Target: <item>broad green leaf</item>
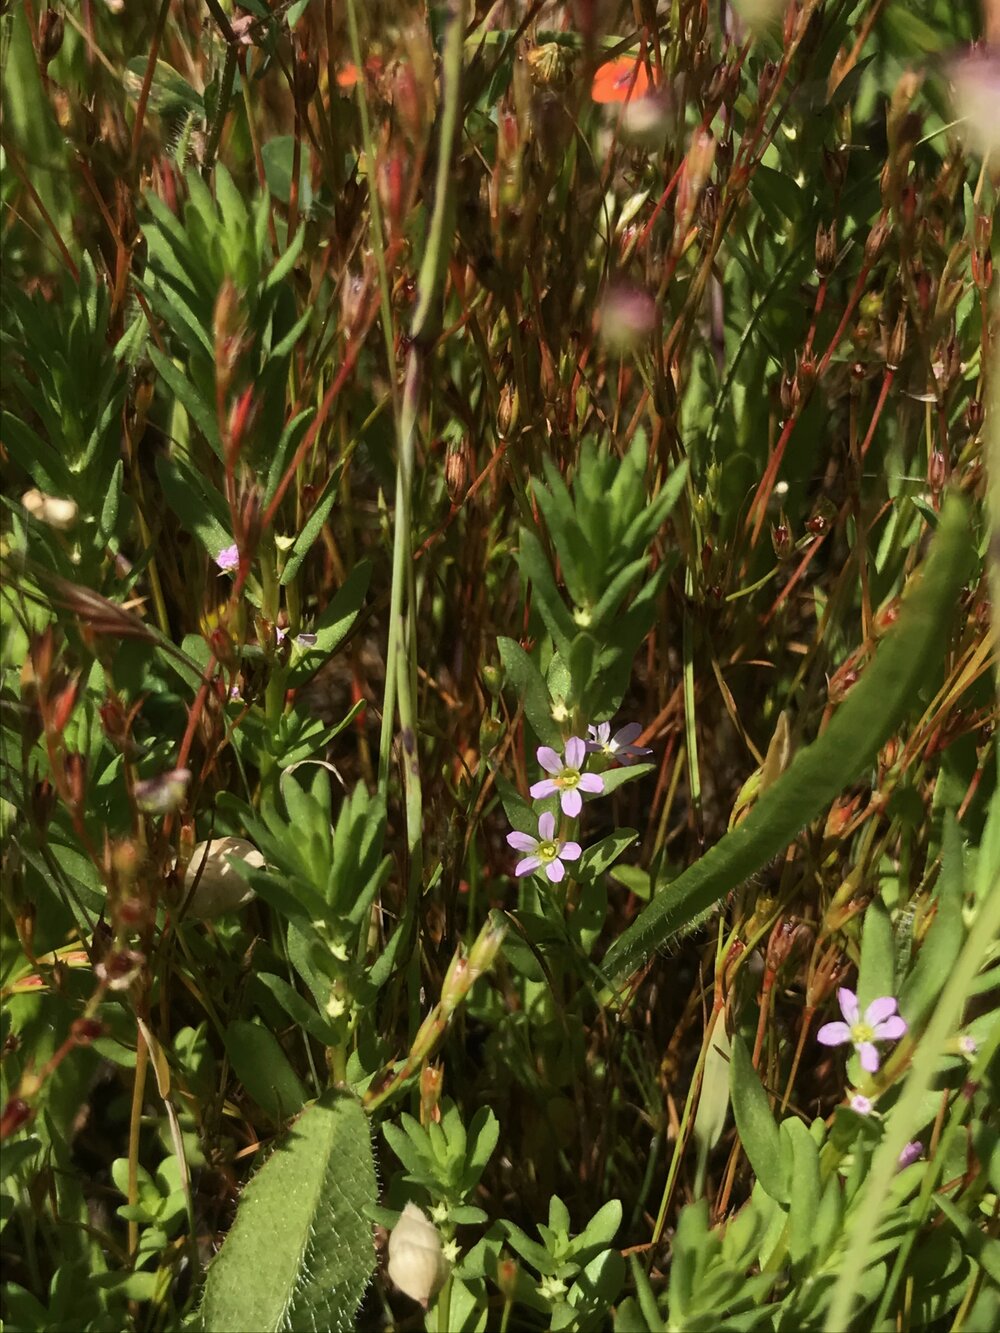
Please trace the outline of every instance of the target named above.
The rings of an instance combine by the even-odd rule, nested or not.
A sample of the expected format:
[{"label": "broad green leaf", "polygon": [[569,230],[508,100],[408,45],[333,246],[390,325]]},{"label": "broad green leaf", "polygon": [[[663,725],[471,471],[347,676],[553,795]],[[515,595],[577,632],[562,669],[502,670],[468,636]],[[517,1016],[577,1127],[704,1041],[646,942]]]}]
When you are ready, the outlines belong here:
[{"label": "broad green leaf", "polygon": [[651,903],[610,949],[603,967],[610,976],[630,971],[692,920],[782,852],[801,829],[861,773],[908,712],[919,685],[941,659],[946,641],[945,629],[967,571],[970,546],[965,503],[952,496],[943,508],[941,525],[917,586],[906,596],[896,629],[885,639],[869,667],[816,741],[799,751],[781,778],[761,796],[751,813]]},{"label": "broad green leaf", "polygon": [[876,898],[869,904],[864,917],[858,984],[858,999],[862,1012],[876,998],[894,995],[894,939],[889,913],[881,899]]},{"label": "broad green leaf", "polygon": [[637,838],[638,834],[634,829],[619,829],[585,850],[577,866],[572,869],[573,876],[580,882],[589,882],[607,871]]},{"label": "broad green leaf", "polygon": [[235,1073],[255,1102],[277,1123],[284,1122],[301,1110],[306,1098],[305,1092],[275,1036],[268,1030],[257,1024],[243,1020],[236,1020],[229,1025],[226,1034],[226,1050]]},{"label": "broad green leaf", "polygon": [[819,1206],[821,1189],[819,1155],[817,1145],[804,1122],[795,1117],[789,1117],[778,1127],[784,1156],[789,1166],[789,1252],[794,1263],[801,1263],[807,1259],[813,1249],[813,1230]]},{"label": "broad green leaf", "polygon": [[306,1110],[244,1191],[234,1224],[220,1252],[209,1269],[201,1312],[205,1333],[291,1333],[298,1330],[335,1330],[346,1333],[355,1327],[355,1315],[376,1263],[371,1225],[361,1210],[376,1201],[377,1189],[368,1125],[360,1105],[347,1095],[332,1090]]},{"label": "broad green leaf", "polygon": [[737,1128],[744,1149],[760,1185],[773,1199],[782,1204],[788,1203],[788,1189],[782,1164],[781,1141],[778,1127],[774,1120],[766,1093],[754,1068],[745,1043],[739,1034],[734,1034],[732,1041],[730,1072],[730,1091]]}]

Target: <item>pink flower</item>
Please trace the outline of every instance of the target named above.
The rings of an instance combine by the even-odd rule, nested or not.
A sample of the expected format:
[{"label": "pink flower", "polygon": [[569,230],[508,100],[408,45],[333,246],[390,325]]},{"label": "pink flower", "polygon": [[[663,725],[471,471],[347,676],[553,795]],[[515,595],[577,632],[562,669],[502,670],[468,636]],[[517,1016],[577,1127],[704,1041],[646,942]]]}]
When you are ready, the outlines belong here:
[{"label": "pink flower", "polygon": [[515,867],[515,875],[521,876],[537,870],[544,866],[547,878],[553,883],[558,883],[564,878],[566,871],[563,861],[574,861],[579,859],[582,853],[580,845],[574,841],[560,841],[555,838],[555,816],[549,811],[540,816],[538,824],[539,839],[519,831],[513,831],[507,835],[506,841],[515,850],[528,853]]},{"label": "pink flower", "polygon": [[643,729],[640,723],[630,723],[618,730],[613,737],[609,734],[611,725],[608,721],[594,726],[588,726],[588,733],[590,738],[586,743],[587,753],[598,753],[627,765],[641,757],[653,753],[652,749],[638,746],[633,744]]},{"label": "pink flower", "polygon": [[866,1116],[870,1114],[873,1108],[873,1104],[870,1099],[860,1093],[856,1093],[852,1095],[849,1103],[850,1109],[859,1115]]},{"label": "pink flower", "polygon": [[580,771],[586,755],[586,744],[580,737],[572,737],[566,742],[565,755],[561,758],[553,748],[546,746],[539,747],[537,751],[538,763],[552,776],[530,786],[530,794],[533,799],[542,799],[559,792],[562,812],[571,818],[579,815],[582,805],[581,792],[600,793],[604,791],[604,779],[599,775]]},{"label": "pink flower", "polygon": [[823,1045],[834,1046],[850,1042],[858,1053],[862,1068],[870,1074],[878,1070],[880,1061],[875,1041],[897,1041],[907,1032],[907,1024],[897,1013],[897,1000],[890,996],[873,999],[861,1018],[856,994],[847,988],[838,988],[837,995],[844,1021],[835,1021],[822,1026],[817,1034],[817,1040]]},{"label": "pink flower", "polygon": [[215,563],[220,570],[224,572],[230,572],[238,568],[240,561],[239,549],[235,542],[219,552],[215,559]]}]

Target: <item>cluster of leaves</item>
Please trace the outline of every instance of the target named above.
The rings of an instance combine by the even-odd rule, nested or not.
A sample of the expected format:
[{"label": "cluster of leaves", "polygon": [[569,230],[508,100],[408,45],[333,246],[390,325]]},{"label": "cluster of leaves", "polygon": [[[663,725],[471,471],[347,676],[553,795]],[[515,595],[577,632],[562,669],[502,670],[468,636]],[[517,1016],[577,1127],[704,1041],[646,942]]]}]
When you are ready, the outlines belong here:
[{"label": "cluster of leaves", "polygon": [[[996,359],[991,225],[998,181],[957,134],[939,55],[981,35],[972,9],[942,0],[749,0],[743,4],[244,3],[10,7],[0,16],[2,261],[2,921],[2,1320],[9,1331],[358,1327],[640,1329],[996,1326],[999,1320],[997,1092],[1000,822],[995,725],[996,498],[989,495],[988,371]],[[652,763],[603,770],[605,799],[583,807],[587,849],[559,890],[513,876],[506,829],[533,832],[531,754],[619,715],[642,720]],[[875,1073],[814,1041],[839,985],[897,1000],[909,1030]],[[426,1210],[441,1242],[422,1317],[379,1268],[376,1242],[410,1204]],[[207,922],[197,910],[200,877],[246,881],[254,900]],[[227,853],[243,838],[260,864]]]}]

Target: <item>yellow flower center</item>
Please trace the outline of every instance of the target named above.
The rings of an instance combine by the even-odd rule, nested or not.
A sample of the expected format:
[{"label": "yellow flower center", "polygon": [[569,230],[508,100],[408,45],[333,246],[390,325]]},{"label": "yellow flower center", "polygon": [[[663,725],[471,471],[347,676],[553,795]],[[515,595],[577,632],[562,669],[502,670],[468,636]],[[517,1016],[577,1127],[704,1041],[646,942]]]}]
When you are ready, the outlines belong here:
[{"label": "yellow flower center", "polygon": [[578,785],[580,778],[580,774],[579,770],[565,767],[555,779],[556,784],[561,788],[568,789],[574,788]]},{"label": "yellow flower center", "polygon": [[558,847],[556,841],[541,841],[536,848],[536,853],[543,862],[549,862],[555,859],[558,853]]},{"label": "yellow flower center", "polygon": [[873,1042],[875,1038],[874,1030],[870,1025],[864,1022],[858,1022],[852,1026],[851,1031],[852,1042],[856,1045]]}]

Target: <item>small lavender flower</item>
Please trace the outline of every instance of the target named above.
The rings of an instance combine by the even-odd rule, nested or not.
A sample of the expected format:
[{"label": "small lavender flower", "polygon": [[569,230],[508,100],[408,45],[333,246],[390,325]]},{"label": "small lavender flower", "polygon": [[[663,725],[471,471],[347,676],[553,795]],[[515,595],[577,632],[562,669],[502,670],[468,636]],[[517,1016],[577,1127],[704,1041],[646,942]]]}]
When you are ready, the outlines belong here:
[{"label": "small lavender flower", "polygon": [[847,988],[838,988],[837,995],[844,1021],[835,1021],[822,1026],[817,1034],[817,1041],[830,1047],[851,1042],[859,1056],[862,1068],[869,1073],[877,1072],[880,1062],[879,1054],[874,1042],[879,1041],[896,1041],[907,1032],[907,1023],[896,1013],[897,1001],[892,997],[880,997],[871,1002],[861,1018],[856,994]]},{"label": "small lavender flower", "polygon": [[854,1111],[857,1115],[867,1116],[872,1113],[873,1104],[869,1098],[860,1093],[854,1093],[850,1099],[849,1103],[850,1109]]},{"label": "small lavender flower", "polygon": [[586,744],[580,737],[571,737],[566,743],[565,753],[563,758],[553,748],[546,746],[539,747],[537,751],[538,762],[551,776],[530,786],[530,794],[533,799],[541,799],[559,792],[561,808],[564,814],[570,817],[579,815],[582,805],[581,792],[600,793],[604,791],[604,780],[599,774],[580,772],[586,753]]},{"label": "small lavender flower", "polygon": [[612,738],[610,731],[611,725],[608,721],[587,728],[590,738],[586,743],[587,753],[599,753],[610,759],[615,759],[625,765],[631,764],[641,757],[652,753],[652,748],[640,747],[633,744],[643,729],[640,723],[630,723],[618,730]]},{"label": "small lavender flower", "polygon": [[555,838],[555,816],[550,812],[545,812],[540,816],[538,824],[539,838],[515,830],[508,834],[506,840],[514,850],[529,853],[515,866],[515,875],[522,876],[544,867],[547,878],[553,883],[558,883],[564,878],[566,871],[563,861],[575,861],[581,856],[582,850],[579,844],[573,841],[560,841]]},{"label": "small lavender flower", "polygon": [[161,815],[176,811],[184,802],[191,777],[191,771],[185,768],[177,768],[134,783],[133,793],[138,809],[148,814]]},{"label": "small lavender flower", "polygon": [[968,1034],[964,1034],[958,1038],[958,1048],[960,1053],[971,1061],[978,1052],[978,1044],[975,1038]]},{"label": "small lavender flower", "polygon": [[919,1141],[911,1141],[903,1148],[898,1157],[897,1170],[901,1171],[917,1162],[921,1157],[923,1153],[923,1144]]},{"label": "small lavender flower", "polygon": [[215,558],[215,562],[220,571],[227,572],[232,572],[238,568],[240,561],[239,549],[236,542],[222,549]]}]

